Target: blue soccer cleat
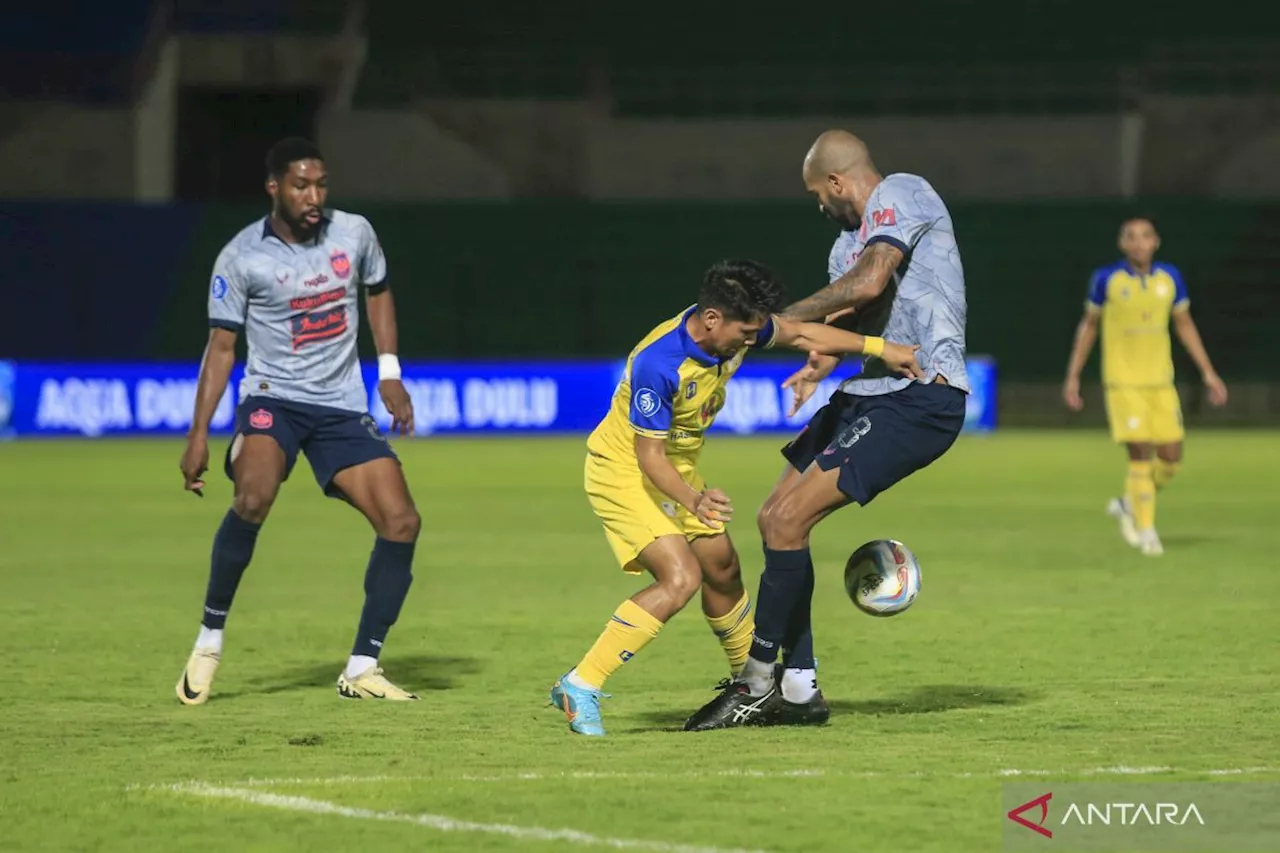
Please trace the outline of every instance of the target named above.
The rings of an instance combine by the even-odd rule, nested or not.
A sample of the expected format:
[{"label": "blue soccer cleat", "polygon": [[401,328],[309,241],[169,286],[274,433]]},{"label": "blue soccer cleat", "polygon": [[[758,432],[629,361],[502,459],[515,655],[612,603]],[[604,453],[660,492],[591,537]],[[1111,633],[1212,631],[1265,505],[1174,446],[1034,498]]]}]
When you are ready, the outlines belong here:
[{"label": "blue soccer cleat", "polygon": [[600,710],[600,699],[608,696],[600,691],[575,685],[568,681],[567,673],[555,683],[550,692],[550,703],[566,714],[571,732],[589,736],[605,736]]}]

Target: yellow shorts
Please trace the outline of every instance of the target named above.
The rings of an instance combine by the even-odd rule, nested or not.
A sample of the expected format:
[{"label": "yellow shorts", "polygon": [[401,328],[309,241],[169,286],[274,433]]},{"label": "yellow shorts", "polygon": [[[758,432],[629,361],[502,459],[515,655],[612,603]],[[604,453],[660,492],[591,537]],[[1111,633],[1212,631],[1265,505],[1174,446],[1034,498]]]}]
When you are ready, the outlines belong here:
[{"label": "yellow shorts", "polygon": [[1179,398],[1176,389],[1171,386],[1134,388],[1112,387],[1105,390],[1106,406],[1111,432],[1115,441],[1122,443],[1146,443],[1163,444],[1181,442],[1185,435]]},{"label": "yellow shorts", "polygon": [[[709,527],[692,514],[653,487],[632,462],[629,467],[588,452],[585,464],[584,483],[591,507],[604,526],[606,538],[623,570],[637,575],[644,570],[635,562],[638,555],[652,542],[661,536],[682,535],[688,540],[722,534],[723,530]],[[694,464],[685,460],[672,459],[686,483],[699,491],[706,487]]]}]

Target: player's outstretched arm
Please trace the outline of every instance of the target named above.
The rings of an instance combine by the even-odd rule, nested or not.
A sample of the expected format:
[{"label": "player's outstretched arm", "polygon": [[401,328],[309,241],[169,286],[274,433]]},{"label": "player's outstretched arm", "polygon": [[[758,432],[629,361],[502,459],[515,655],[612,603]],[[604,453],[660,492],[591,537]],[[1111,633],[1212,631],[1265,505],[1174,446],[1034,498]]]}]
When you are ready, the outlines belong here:
[{"label": "player's outstretched arm", "polygon": [[369,322],[378,354],[379,392],[385,406],[392,417],[392,431],[404,435],[412,434],[414,427],[414,415],[412,401],[402,381],[398,354],[398,333],[394,301],[390,288],[385,285],[372,287],[366,291],[366,305]]},{"label": "player's outstretched arm", "polygon": [[836,328],[825,324],[810,322],[796,322],[779,317],[774,319],[775,331],[772,342],[773,346],[785,346],[821,355],[860,354],[880,358],[894,373],[915,378],[923,378],[924,374],[917,362],[915,353],[919,350],[919,345],[905,345]]},{"label": "player's outstretched arm", "polygon": [[184,487],[198,496],[203,496],[204,483],[200,476],[208,469],[208,449],[207,444],[209,424],[224,393],[235,361],[235,348],[237,333],[228,328],[214,327],[210,332],[199,373],[193,416],[180,466],[184,479]]},{"label": "player's outstretched arm", "polygon": [[1063,390],[1063,399],[1067,406],[1074,411],[1080,411],[1083,407],[1083,401],[1079,389],[1080,375],[1096,341],[1100,315],[1099,309],[1090,303],[1077,327],[1068,365]]},{"label": "player's outstretched arm", "polygon": [[727,495],[719,489],[708,489],[700,493],[686,482],[672,463],[666,452],[666,439],[636,434],[635,447],[640,470],[658,490],[711,527],[719,529],[732,518],[732,503]]},{"label": "player's outstretched arm", "polygon": [[901,250],[887,241],[879,241],[868,245],[851,270],[818,292],[783,309],[781,316],[787,319],[801,321],[817,321],[847,309],[857,310],[880,296],[887,286],[894,272],[902,263],[904,256]]},{"label": "player's outstretched arm", "polygon": [[1189,309],[1174,310],[1173,317],[1174,329],[1180,341],[1198,368],[1209,395],[1211,405],[1220,406],[1227,402],[1228,395],[1226,385],[1215,370],[1211,362]]}]

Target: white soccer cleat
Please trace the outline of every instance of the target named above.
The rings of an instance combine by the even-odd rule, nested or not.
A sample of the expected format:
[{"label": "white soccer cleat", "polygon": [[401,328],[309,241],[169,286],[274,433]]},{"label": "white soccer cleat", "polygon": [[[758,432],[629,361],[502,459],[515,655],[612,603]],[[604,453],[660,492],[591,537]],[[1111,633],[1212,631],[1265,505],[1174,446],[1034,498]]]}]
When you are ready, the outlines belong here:
[{"label": "white soccer cleat", "polygon": [[1118,521],[1121,534],[1126,543],[1132,547],[1141,547],[1140,537],[1135,525],[1131,509],[1126,498],[1122,497],[1112,498],[1108,505],[1107,513]]},{"label": "white soccer cleat", "polygon": [[1143,555],[1148,556],[1161,556],[1164,552],[1162,544],[1155,530],[1151,529],[1139,532],[1139,547]]},{"label": "white soccer cleat", "polygon": [[212,682],[220,661],[220,652],[206,648],[195,648],[176,686],[176,695],[183,704],[196,705],[205,703],[210,695]]}]

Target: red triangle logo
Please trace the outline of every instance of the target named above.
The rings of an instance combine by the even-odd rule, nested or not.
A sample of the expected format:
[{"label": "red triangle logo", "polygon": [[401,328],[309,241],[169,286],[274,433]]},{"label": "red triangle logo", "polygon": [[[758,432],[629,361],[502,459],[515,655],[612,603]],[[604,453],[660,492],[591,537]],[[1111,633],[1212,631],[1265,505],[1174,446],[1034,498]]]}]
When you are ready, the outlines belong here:
[{"label": "red triangle logo", "polygon": [[[1044,827],[1043,825],[1048,816],[1048,804],[1052,797],[1052,793],[1048,793],[1016,807],[1007,813],[1007,817],[1013,821],[1048,838],[1052,838],[1052,832]],[[1024,812],[1031,810],[1039,806],[1041,813],[1038,822],[1034,823],[1022,816]]]}]

